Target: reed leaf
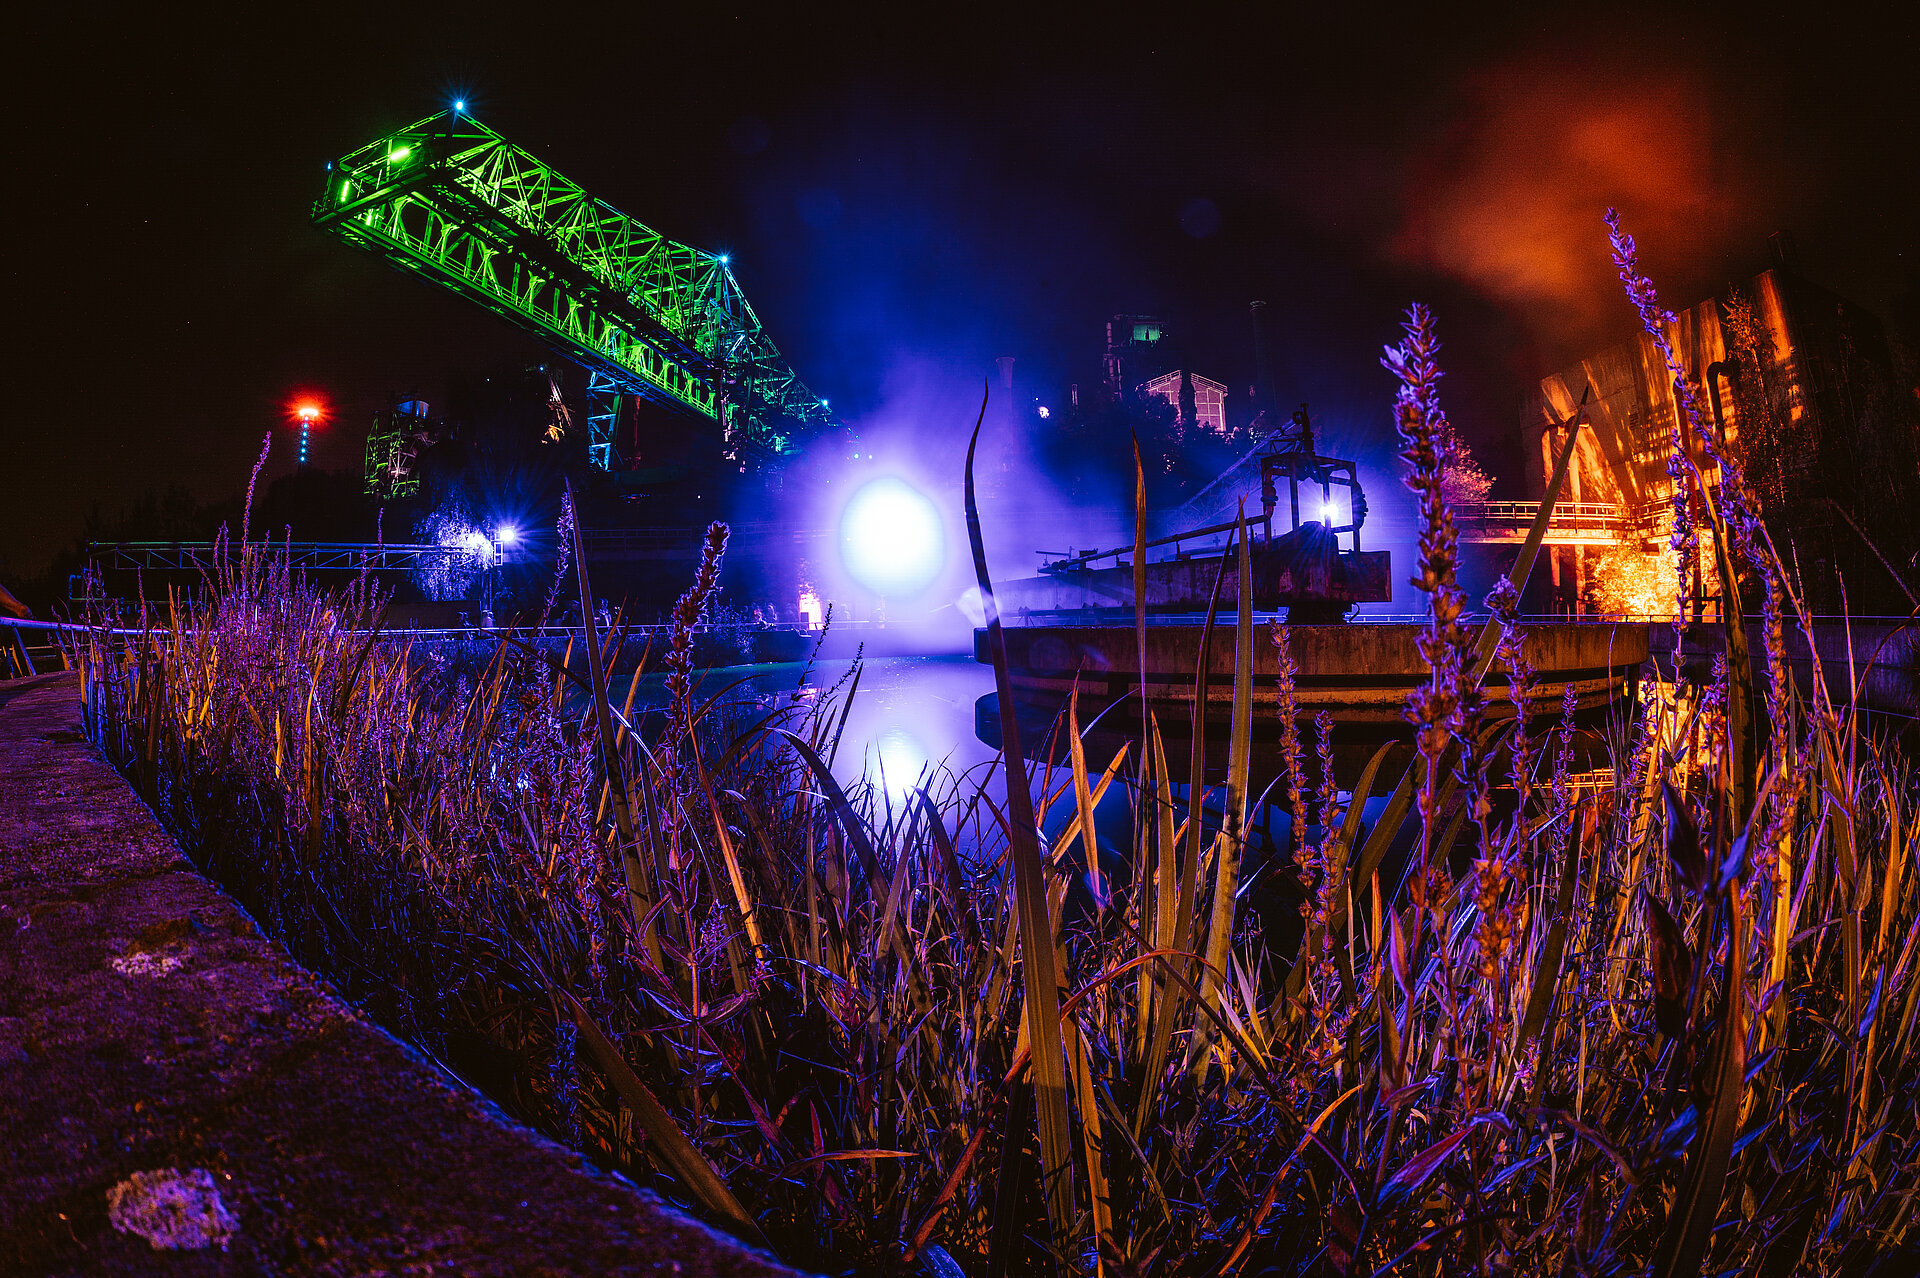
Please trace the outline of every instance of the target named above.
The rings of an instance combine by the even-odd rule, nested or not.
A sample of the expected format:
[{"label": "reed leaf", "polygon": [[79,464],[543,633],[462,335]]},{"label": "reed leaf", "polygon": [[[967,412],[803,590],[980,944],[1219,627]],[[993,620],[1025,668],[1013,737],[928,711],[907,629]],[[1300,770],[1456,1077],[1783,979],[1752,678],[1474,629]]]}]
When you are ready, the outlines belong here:
[{"label": "reed leaf", "polygon": [[1709,1053],[1704,1100],[1697,1102],[1699,1118],[1683,1174],[1649,1272],[1656,1278],[1696,1278],[1704,1264],[1722,1198],[1741,1110],[1744,1088],[1746,1035],[1744,1017],[1747,996],[1741,892],[1737,886],[1728,888],[1724,909],[1728,923],[1727,960],[1724,969],[1718,1025]]},{"label": "reed leaf", "polygon": [[698,1152],[645,1083],[635,1073],[574,996],[550,984],[547,988],[556,1001],[556,1014],[562,1002],[597,1064],[606,1074],[664,1164],[698,1200],[709,1215],[737,1235],[763,1248],[768,1245],[755,1221],[740,1204],[712,1164]]},{"label": "reed leaf", "polygon": [[[980,414],[970,440],[965,466],[964,496],[969,539],[984,612],[1000,710],[1001,748],[1006,778],[1012,885],[1019,928],[1023,966],[1023,1010],[1032,1040],[1033,1106],[1040,1136],[1042,1185],[1056,1253],[1070,1254],[1076,1213],[1072,1163],[1072,1135],[1054,945],[1043,862],[1019,733],[1017,704],[986,556],[975,493],[973,461],[987,404],[984,392]],[[996,1222],[996,1236],[1010,1226]]]},{"label": "reed leaf", "polygon": [[[1198,647],[1197,665],[1191,692],[1191,732],[1185,850],[1177,870],[1179,879],[1171,946],[1176,951],[1189,951],[1200,870],[1200,846],[1203,827],[1206,747],[1205,720],[1207,709],[1212,635],[1229,560],[1224,556],[1217,570]],[[1134,1130],[1137,1140],[1144,1132],[1148,1117],[1160,1099],[1162,1075],[1170,1048],[1171,1036],[1183,1010],[1184,991],[1169,990],[1153,1029],[1153,1036],[1141,1078],[1141,1089],[1135,1113]],[[1192,976],[1183,974],[1181,985],[1192,987]]]},{"label": "reed leaf", "polygon": [[[1228,766],[1222,827],[1215,844],[1216,854],[1211,916],[1201,978],[1202,998],[1210,1012],[1219,1009],[1229,963],[1239,882],[1239,866],[1246,842],[1247,798],[1251,751],[1252,653],[1253,648],[1251,550],[1243,501],[1237,527],[1238,600],[1234,678]],[[1203,1069],[1206,1035],[1197,1033],[1190,1054],[1193,1069]],[[1196,733],[1203,732],[1203,722],[1196,722]]]}]

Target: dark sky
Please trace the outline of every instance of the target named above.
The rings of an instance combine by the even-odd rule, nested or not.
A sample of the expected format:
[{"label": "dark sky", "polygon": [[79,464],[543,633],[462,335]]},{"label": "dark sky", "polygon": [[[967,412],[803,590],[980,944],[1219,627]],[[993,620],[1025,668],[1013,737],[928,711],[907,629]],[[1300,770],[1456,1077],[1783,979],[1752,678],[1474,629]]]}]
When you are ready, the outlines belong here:
[{"label": "dark sky", "polygon": [[1007,353],[1041,394],[1092,376],[1106,315],[1163,313],[1189,340],[1192,368],[1233,381],[1251,372],[1245,302],[1265,297],[1282,321],[1282,395],[1386,420],[1389,387],[1373,361],[1407,299],[1432,302],[1448,345],[1448,403],[1496,475],[1510,471],[1518,400],[1531,379],[1632,327],[1607,263],[1600,211],[1619,204],[1670,304],[1681,306],[1764,264],[1767,232],[1790,226],[1813,276],[1878,310],[1920,262],[1920,95],[1914,26],[1889,7],[1488,7],[1471,20],[1434,5],[1412,19],[1364,5],[1262,6],[1258,22],[1189,6],[1086,6],[1080,16],[920,5],[828,18],[820,8],[622,7],[395,5],[209,8],[78,6],[13,27],[7,60],[9,368],[0,437],[0,572],[37,572],[95,504],[109,512],[177,482],[206,500],[238,491],[263,433],[301,390],[321,392],[335,409],[318,461],[356,465],[368,414],[393,395],[435,395],[451,379],[540,357],[532,342],[469,304],[411,281],[307,225],[323,162],[464,97],[478,118],[670,237],[729,253],[755,307],[802,377],[857,421],[917,377],[971,382]]}]

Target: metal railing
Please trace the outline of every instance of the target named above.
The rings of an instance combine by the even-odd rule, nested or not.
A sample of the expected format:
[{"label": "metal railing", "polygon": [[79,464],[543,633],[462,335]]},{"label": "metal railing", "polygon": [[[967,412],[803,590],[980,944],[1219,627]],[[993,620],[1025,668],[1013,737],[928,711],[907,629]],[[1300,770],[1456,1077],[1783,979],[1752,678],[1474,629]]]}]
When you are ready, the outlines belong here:
[{"label": "metal railing", "polygon": [[[120,636],[138,633],[132,630],[99,628],[67,623],[0,617],[0,678],[20,678],[72,668],[67,647],[60,638],[67,634],[106,634]],[[31,641],[29,636],[38,636],[38,641]]]},{"label": "metal railing", "polygon": [[[249,543],[254,549],[278,562],[283,557],[293,569],[315,572],[347,572],[447,568],[479,563],[482,552],[475,548],[429,544],[355,543],[266,541]],[[89,543],[88,558],[101,571],[210,571],[217,565],[216,542],[145,542]],[[230,559],[237,557],[239,546],[229,543],[220,551]]]},{"label": "metal railing", "polygon": [[[1041,571],[1050,574],[1090,567],[1099,560],[1114,559],[1117,566],[1128,566],[1119,562],[1119,556],[1132,554],[1137,548],[1131,543],[1109,550],[1090,550],[1071,553],[1045,550],[1036,551],[1044,560]],[[1228,521],[1146,541],[1143,548],[1150,550],[1166,546],[1173,546],[1176,559],[1184,555],[1183,543],[1200,541],[1236,532],[1238,521]],[[1272,521],[1270,516],[1258,516],[1246,521],[1250,532],[1260,532],[1264,540],[1272,537]],[[1214,544],[1210,542],[1194,549],[1212,551],[1225,549],[1228,543]]]},{"label": "metal railing", "polygon": [[[1614,544],[1634,527],[1628,511],[1615,503],[1560,502],[1553,506],[1544,543],[1548,544]],[[1463,541],[1483,543],[1524,541],[1539,513],[1540,502],[1495,501],[1460,505],[1452,509]]]},{"label": "metal railing", "polygon": [[[1098,625],[1118,621],[1131,628],[1133,615],[1131,604],[1104,608],[1038,610],[1032,609],[1003,612],[1002,621],[1014,625]],[[1516,619],[1517,625],[1614,625],[1671,624],[1676,618],[1670,614],[1588,613],[1583,614],[1543,613],[1520,614]],[[1345,620],[1351,626],[1385,625],[1426,625],[1431,619],[1427,612],[1398,613],[1359,612]],[[1196,611],[1181,613],[1157,613],[1149,616],[1147,625],[1198,625],[1204,622],[1204,613]],[[1254,609],[1255,624],[1285,623],[1285,609]],[[1477,612],[1462,613],[1461,624],[1470,628],[1490,619],[1488,614]],[[1231,608],[1226,609],[1215,623],[1231,625]]]},{"label": "metal railing", "polygon": [[[0,680],[32,676],[72,668],[72,646],[88,638],[118,642],[144,635],[158,636],[173,633],[165,627],[93,625],[0,617]],[[552,645],[584,641],[584,628],[578,624],[551,624],[540,626],[385,627],[376,632],[384,641],[428,643],[497,643],[509,636],[527,643]],[[761,626],[704,623],[691,628],[692,634],[787,634],[817,641],[822,630],[787,623]],[[673,624],[602,623],[598,627],[604,639],[624,635],[628,643],[670,639],[676,628]],[[834,631],[859,633],[888,630],[884,623],[834,622]],[[366,634],[365,630],[347,630],[351,634]]]}]

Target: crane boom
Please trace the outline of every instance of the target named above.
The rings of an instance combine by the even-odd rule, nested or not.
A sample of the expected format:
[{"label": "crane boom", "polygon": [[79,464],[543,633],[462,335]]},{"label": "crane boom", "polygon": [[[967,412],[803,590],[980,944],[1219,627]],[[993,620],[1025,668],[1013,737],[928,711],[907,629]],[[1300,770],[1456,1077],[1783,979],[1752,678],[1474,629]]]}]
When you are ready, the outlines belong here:
[{"label": "crane boom", "polygon": [[518,324],[583,366],[589,373],[589,452],[594,463],[611,471],[625,463],[616,436],[617,396],[633,396],[714,420],[737,455],[775,456],[795,450],[805,433],[832,421],[827,405],[800,382],[766,333],[724,257],[675,242],[607,204],[457,108],[391,133],[329,164],[327,186],[312,210],[315,224]]}]

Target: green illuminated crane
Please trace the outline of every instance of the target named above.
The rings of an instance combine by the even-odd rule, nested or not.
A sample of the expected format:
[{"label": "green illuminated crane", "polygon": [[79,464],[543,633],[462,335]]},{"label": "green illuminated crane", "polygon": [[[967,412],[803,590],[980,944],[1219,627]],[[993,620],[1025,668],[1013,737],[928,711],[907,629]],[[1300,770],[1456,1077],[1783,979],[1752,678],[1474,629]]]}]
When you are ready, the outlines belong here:
[{"label": "green illuminated crane", "polygon": [[801,384],[764,330],[730,270],[727,258],[673,241],[597,199],[531,154],[513,145],[456,107],[388,135],[328,165],[328,184],[313,213],[315,224],[514,321],[583,366],[589,374],[589,455],[595,464],[614,471],[627,460],[615,437],[621,396],[636,397],[707,417],[720,426],[732,457],[765,459],[793,451],[808,431],[831,422],[827,403]]}]

